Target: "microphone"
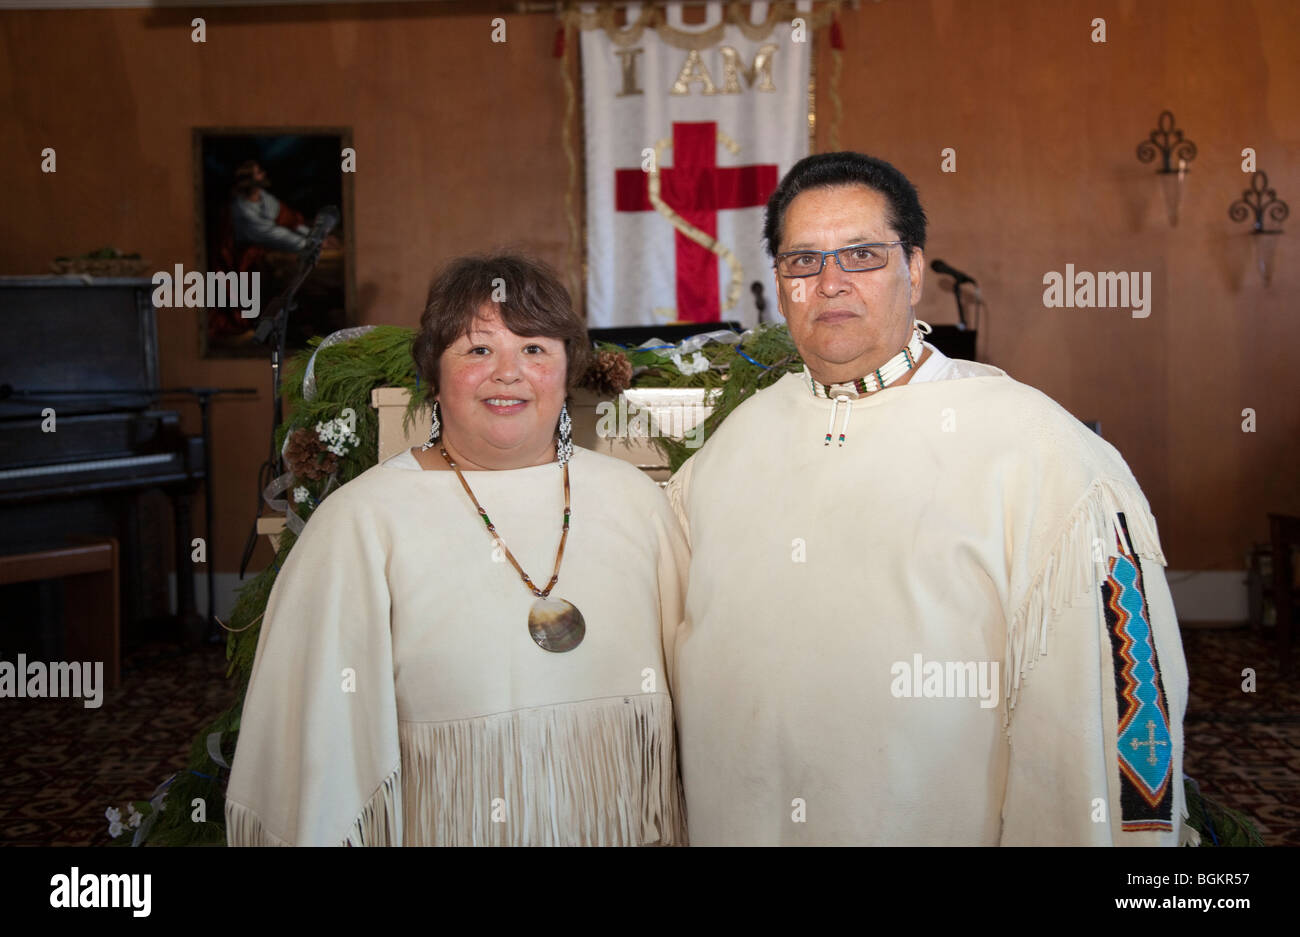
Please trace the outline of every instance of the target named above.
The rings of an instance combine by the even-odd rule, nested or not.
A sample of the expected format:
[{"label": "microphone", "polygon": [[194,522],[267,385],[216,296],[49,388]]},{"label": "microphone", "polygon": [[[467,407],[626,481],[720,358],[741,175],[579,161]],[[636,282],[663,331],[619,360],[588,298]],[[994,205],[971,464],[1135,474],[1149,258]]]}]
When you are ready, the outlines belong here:
[{"label": "microphone", "polygon": [[339,209],[333,205],[325,205],[317,212],[305,246],[298,253],[298,268],[293,280],[267,307],[268,314],[261,317],[254,331],[255,342],[264,343],[271,339],[276,328],[284,328],[287,321],[287,313],[297,308],[293,300],[299,288],[314,268],[318,260],[325,239],[340,221]]},{"label": "microphone", "polygon": [[330,233],[339,222],[340,216],[338,208],[332,205],[327,205],[320,209],[316,215],[314,227],[319,231],[321,239]]},{"label": "microphone", "polygon": [[937,273],[949,276],[955,279],[958,285],[965,283],[976,285],[975,279],[961,271],[950,266],[940,259],[935,259],[931,264],[931,269]]},{"label": "microphone", "polygon": [[763,315],[767,307],[767,303],[764,294],[763,284],[758,281],[754,281],[750,287],[754,300],[757,312],[757,321],[761,323],[763,319]]}]

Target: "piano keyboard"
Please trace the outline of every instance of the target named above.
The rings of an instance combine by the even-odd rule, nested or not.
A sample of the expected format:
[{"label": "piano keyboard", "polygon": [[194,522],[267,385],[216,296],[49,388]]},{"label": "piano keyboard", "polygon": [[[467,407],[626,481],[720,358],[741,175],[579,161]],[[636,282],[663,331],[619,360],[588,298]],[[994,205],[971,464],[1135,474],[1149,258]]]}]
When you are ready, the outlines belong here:
[{"label": "piano keyboard", "polygon": [[74,472],[105,471],[156,465],[175,461],[176,453],[156,454],[77,462],[71,462],[23,468],[0,470],[0,482],[16,478],[38,476],[47,476]]}]

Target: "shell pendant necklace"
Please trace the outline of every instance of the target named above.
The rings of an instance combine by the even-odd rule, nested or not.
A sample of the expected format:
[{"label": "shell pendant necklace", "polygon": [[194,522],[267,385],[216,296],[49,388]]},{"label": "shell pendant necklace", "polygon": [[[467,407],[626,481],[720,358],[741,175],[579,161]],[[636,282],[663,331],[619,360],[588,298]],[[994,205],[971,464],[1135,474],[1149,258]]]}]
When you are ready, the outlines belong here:
[{"label": "shell pendant necklace", "polygon": [[553,574],[545,589],[538,589],[511,553],[484,509],[478,501],[456,463],[452,460],[445,447],[440,447],[440,454],[454,472],[485,524],[487,531],[501,547],[506,557],[520,576],[524,584],[537,598],[530,610],[528,618],[529,633],[536,644],[544,650],[557,653],[567,652],[577,647],[585,637],[585,621],[580,611],[571,603],[562,599],[550,598],[550,593],[557,582],[570,527],[570,481],[567,461],[563,465],[564,510],[561,540],[557,552]]}]

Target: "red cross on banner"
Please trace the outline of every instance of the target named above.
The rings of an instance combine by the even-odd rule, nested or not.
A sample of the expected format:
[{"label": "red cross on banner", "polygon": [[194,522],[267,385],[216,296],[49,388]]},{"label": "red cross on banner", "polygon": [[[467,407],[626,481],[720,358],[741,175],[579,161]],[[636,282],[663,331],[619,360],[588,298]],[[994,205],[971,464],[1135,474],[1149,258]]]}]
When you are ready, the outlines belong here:
[{"label": "red cross on banner", "polygon": [[[660,169],[660,198],[689,224],[716,238],[718,211],[764,205],[778,182],[778,165],[768,164],[718,168],[716,158],[717,122],[673,122],[673,167]],[[675,240],[677,318],[684,321],[711,322],[720,320],[718,257],[677,230]],[[648,174],[640,169],[615,169],[615,210],[622,212],[655,210],[648,193]]]}]

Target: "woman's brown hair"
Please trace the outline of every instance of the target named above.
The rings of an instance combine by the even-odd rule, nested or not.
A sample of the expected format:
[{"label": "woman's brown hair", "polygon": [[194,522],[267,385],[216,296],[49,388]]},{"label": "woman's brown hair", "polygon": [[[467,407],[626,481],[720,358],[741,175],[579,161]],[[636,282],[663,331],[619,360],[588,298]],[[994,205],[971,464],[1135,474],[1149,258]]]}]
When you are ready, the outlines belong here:
[{"label": "woman's brown hair", "polygon": [[461,257],[450,262],[439,274],[431,286],[412,353],[421,382],[427,384],[426,398],[431,402],[438,391],[438,365],[443,352],[459,338],[468,335],[483,304],[496,304],[505,327],[518,336],[553,338],[564,342],[567,365],[567,389],[572,390],[585,374],[592,356],[591,344],[584,321],[575,312],[568,292],[548,266],[518,254],[501,254]]}]

